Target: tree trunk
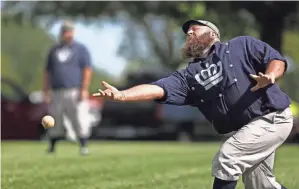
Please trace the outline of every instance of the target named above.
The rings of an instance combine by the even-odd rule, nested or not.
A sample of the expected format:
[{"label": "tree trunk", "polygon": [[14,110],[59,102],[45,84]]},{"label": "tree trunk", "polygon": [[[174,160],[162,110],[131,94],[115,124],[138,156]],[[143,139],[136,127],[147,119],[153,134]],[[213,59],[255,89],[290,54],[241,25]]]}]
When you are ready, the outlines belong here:
[{"label": "tree trunk", "polygon": [[270,45],[281,53],[283,53],[282,51],[283,33],[285,29],[285,18],[289,15],[293,14],[296,10],[298,5],[297,2],[287,2],[283,1],[279,2],[268,1],[252,2],[248,2],[242,1],[244,2],[237,2],[231,3],[233,9],[246,9],[254,15],[256,20],[260,26],[260,36],[261,40],[262,40]]},{"label": "tree trunk", "polygon": [[264,13],[264,17],[262,17],[260,22],[261,26],[260,36],[262,41],[263,41],[269,44],[275,49],[282,53],[282,42],[283,38],[284,22],[284,17],[276,12],[274,12],[270,9],[268,9],[269,11]]}]

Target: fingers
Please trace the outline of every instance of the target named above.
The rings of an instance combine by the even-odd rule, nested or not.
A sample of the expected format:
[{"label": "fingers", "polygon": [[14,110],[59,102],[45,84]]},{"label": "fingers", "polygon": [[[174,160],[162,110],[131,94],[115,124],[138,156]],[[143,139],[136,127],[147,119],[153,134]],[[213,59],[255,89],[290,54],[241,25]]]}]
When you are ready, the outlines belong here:
[{"label": "fingers", "polygon": [[273,76],[271,77],[270,75],[271,84],[274,84],[275,82],[275,76]]},{"label": "fingers", "polygon": [[251,75],[249,76],[253,79],[257,81],[257,82],[256,86],[252,87],[251,90],[252,91],[256,91],[261,88],[263,88],[267,86],[271,83],[273,84],[275,81],[275,75],[273,78],[273,75],[269,74],[264,74],[260,72],[259,71],[258,75],[249,74]]},{"label": "fingers", "polygon": [[267,78],[271,83],[271,84],[275,83],[275,74],[271,73],[267,73],[269,74],[265,74],[265,75]]},{"label": "fingers", "polygon": [[[259,81],[260,77],[261,79],[261,74],[260,76],[261,73],[258,73],[258,75],[250,74],[250,77],[258,82]],[[256,91],[260,88],[259,83],[258,83],[253,87],[251,89],[252,92]]]},{"label": "fingers", "polygon": [[256,75],[251,74],[250,73],[250,77],[253,79],[257,80],[261,77]]},{"label": "fingers", "polygon": [[105,96],[106,94],[103,90],[100,89],[98,90],[100,94],[101,93],[102,96]]},{"label": "fingers", "polygon": [[104,81],[102,81],[102,83],[106,89],[104,91],[100,89],[99,89],[97,93],[93,93],[93,96],[108,98],[114,98],[114,92],[119,91],[116,88]]},{"label": "fingers", "polygon": [[254,92],[258,90],[259,88],[260,90],[260,86],[258,84],[250,89],[252,90],[250,91]]},{"label": "fingers", "polygon": [[265,79],[272,84],[275,82],[275,75],[271,74],[272,73],[266,74],[264,74],[260,72],[258,74],[260,77]]},{"label": "fingers", "polygon": [[93,93],[92,96],[100,97],[102,95],[99,93]]},{"label": "fingers", "polygon": [[97,90],[100,92],[96,93],[93,93],[93,96],[97,96],[102,97],[100,96],[105,96],[105,93],[101,90]]},{"label": "fingers", "polygon": [[104,95],[100,92],[96,93],[93,93],[92,96],[102,97]]},{"label": "fingers", "polygon": [[258,75],[262,77],[266,77],[265,76],[263,73],[259,72]]},{"label": "fingers", "polygon": [[256,80],[262,78],[260,77],[267,78],[267,76],[260,72],[259,71],[258,75],[250,74],[250,77]]},{"label": "fingers", "polygon": [[102,84],[108,89],[112,90],[116,90],[116,88],[107,83],[108,82],[102,81]]},{"label": "fingers", "polygon": [[99,88],[98,93],[93,93],[93,96],[104,97],[111,97],[112,95],[112,93],[110,89],[107,89],[104,91],[100,89]]}]

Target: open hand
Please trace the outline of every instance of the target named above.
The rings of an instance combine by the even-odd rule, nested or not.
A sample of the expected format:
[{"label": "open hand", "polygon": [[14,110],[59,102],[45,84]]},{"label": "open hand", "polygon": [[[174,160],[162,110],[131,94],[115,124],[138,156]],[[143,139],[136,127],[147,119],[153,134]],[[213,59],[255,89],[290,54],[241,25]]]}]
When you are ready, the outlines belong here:
[{"label": "open hand", "polygon": [[275,81],[275,76],[272,74],[264,74],[260,72],[259,71],[258,75],[256,75],[250,74],[250,77],[257,81],[257,83],[252,89],[251,87],[251,91],[257,91],[258,89],[263,88],[269,85],[269,84],[273,84]]},{"label": "open hand", "polygon": [[106,89],[104,90],[99,89],[98,91],[100,92],[96,93],[93,93],[93,96],[95,96],[110,100],[120,101],[124,101],[125,97],[123,93],[116,88],[112,86],[106,82],[104,81],[102,81],[102,83]]}]

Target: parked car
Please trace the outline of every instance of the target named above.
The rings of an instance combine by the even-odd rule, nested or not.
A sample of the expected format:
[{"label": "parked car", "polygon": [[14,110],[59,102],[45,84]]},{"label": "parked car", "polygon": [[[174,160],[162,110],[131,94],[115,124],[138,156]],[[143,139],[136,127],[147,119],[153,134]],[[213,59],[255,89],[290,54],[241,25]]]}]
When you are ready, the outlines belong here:
[{"label": "parked car", "polygon": [[[24,89],[19,85],[15,82],[7,78],[1,78],[1,140],[13,139],[14,140],[19,139],[38,140],[45,136],[46,130],[42,127],[41,122],[42,117],[48,114],[48,105],[43,102],[43,95],[42,91],[35,91],[31,93],[26,93]],[[86,120],[86,122],[89,122],[90,126],[94,126],[98,125],[101,120],[101,111],[103,103],[101,99],[90,96],[89,101],[89,116]],[[75,141],[75,136],[70,129],[71,125],[70,121],[65,117],[64,122],[66,130],[66,136],[70,139]]]},{"label": "parked car", "polygon": [[47,114],[47,105],[43,103],[39,103],[35,104],[30,101],[29,96],[23,89],[20,85],[9,79],[5,78],[1,78],[1,140],[10,139],[39,139],[39,136],[45,131],[41,125],[41,120],[43,116]]}]

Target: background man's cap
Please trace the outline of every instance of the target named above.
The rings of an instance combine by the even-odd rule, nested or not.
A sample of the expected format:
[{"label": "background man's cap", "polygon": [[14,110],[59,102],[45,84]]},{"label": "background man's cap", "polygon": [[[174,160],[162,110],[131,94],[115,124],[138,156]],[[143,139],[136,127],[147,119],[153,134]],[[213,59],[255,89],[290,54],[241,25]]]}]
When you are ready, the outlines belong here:
[{"label": "background man's cap", "polygon": [[218,28],[212,23],[208,21],[202,20],[190,20],[186,22],[185,22],[182,27],[183,30],[186,35],[188,31],[188,30],[190,26],[190,25],[195,24],[204,25],[212,29],[218,36],[220,39],[220,32]]},{"label": "background man's cap", "polygon": [[74,26],[73,22],[66,20],[68,21],[64,21],[61,27],[61,31],[67,31],[74,30]]}]

